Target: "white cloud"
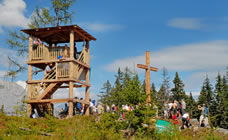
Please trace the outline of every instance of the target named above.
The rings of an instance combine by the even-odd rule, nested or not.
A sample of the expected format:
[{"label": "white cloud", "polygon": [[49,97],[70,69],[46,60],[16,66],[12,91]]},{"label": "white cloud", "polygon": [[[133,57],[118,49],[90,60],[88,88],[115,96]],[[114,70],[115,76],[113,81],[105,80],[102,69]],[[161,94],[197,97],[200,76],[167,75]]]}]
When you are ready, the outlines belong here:
[{"label": "white cloud", "polygon": [[29,19],[24,16],[24,12],[26,8],[26,3],[22,0],[2,0],[0,4],[0,32],[2,31],[2,27],[26,27],[29,21]]},{"label": "white cloud", "polygon": [[[156,67],[161,70],[165,66],[169,71],[174,72],[178,71],[179,72],[185,72],[186,76],[183,80],[185,86],[185,90],[189,92],[190,91],[194,91],[192,96],[198,96],[203,82],[207,74],[212,83],[210,84],[214,85],[215,79],[219,71],[220,75],[225,75],[225,69],[228,64],[226,60],[228,60],[228,40],[219,40],[215,41],[211,41],[202,43],[187,44],[176,46],[170,46],[167,48],[156,51],[151,51],[150,55],[151,57],[150,61],[152,66]],[[136,64],[145,64],[145,58],[144,53],[142,56],[138,56],[120,59],[116,60],[104,67],[108,71],[112,72],[116,72],[119,66],[123,71],[126,66],[132,70],[136,69]],[[142,69],[138,72],[144,72]]]},{"label": "white cloud", "polygon": [[168,21],[167,25],[171,27],[182,29],[189,30],[195,30],[208,31],[212,31],[221,30],[223,31],[228,29],[228,22],[227,17],[205,17],[201,18],[175,18],[168,20]]},{"label": "white cloud", "polygon": [[1,59],[0,60],[0,64],[1,64],[0,68],[5,68],[3,69],[8,68],[9,68],[8,57],[9,56],[18,62],[19,64],[24,65],[26,64],[26,59],[28,58],[24,57],[17,56],[17,52],[14,50],[2,48],[0,46],[1,51],[0,52]]},{"label": "white cloud", "polygon": [[96,23],[82,22],[84,23],[79,23],[79,25],[88,29],[89,30],[96,32],[104,32],[113,31],[120,30],[124,28],[122,25],[118,24],[108,24],[100,23]]},{"label": "white cloud", "polygon": [[[169,70],[176,71],[194,71],[198,70],[205,71],[212,71],[216,69],[220,69],[226,67],[227,65],[228,55],[228,41],[226,40],[219,40],[217,41],[213,41],[202,43],[189,44],[177,46],[173,46],[157,51],[151,52],[151,64],[156,67],[161,68],[164,66]],[[118,70],[116,68],[121,67],[119,68],[123,69],[127,66],[128,67],[132,70],[136,67],[136,64],[144,64],[145,62],[145,57],[143,54],[142,56],[138,56],[127,58],[116,60],[110,64],[106,66],[106,70],[114,72]]]},{"label": "white cloud", "polygon": [[[200,94],[200,92],[196,91],[191,92],[192,94],[192,96],[199,96]],[[189,96],[190,96],[190,92],[189,92],[187,93],[185,94]]]},{"label": "white cloud", "polygon": [[[53,98],[55,99],[62,98],[69,98],[69,89],[67,88],[63,89],[59,89],[53,94]],[[73,93],[73,97],[76,97],[85,99],[85,88],[74,88]],[[90,98],[93,99],[97,100],[98,99],[96,94],[92,92],[90,92]]]},{"label": "white cloud", "polygon": [[24,81],[19,80],[19,81],[16,82],[17,84],[21,86],[25,89],[26,89],[27,85],[28,84]]},{"label": "white cloud", "polygon": [[220,70],[218,69],[214,71],[201,71],[192,73],[192,74],[185,79],[185,83],[189,83],[185,86],[185,89],[200,90],[201,90],[201,87],[207,75],[210,80],[210,84],[211,82],[212,86],[215,84],[216,78],[219,72],[221,76],[225,75],[225,66],[224,68]]},{"label": "white cloud", "polygon": [[168,21],[168,26],[175,27],[175,28],[188,29],[200,29],[203,25],[200,20],[201,19],[193,18],[175,18]]},{"label": "white cloud", "polygon": [[0,71],[0,77],[4,77],[4,75],[8,72],[6,71]]}]

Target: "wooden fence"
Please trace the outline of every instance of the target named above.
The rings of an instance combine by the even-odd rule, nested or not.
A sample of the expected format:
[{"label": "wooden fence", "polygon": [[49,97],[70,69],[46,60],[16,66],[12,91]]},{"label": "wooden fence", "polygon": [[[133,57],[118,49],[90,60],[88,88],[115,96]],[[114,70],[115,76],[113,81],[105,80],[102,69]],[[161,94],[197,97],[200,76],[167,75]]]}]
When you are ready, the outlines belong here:
[{"label": "wooden fence", "polygon": [[61,52],[67,53],[65,55],[69,56],[69,48],[63,47],[64,46],[58,47],[50,47],[50,48],[46,46],[43,44],[40,45],[35,48],[33,48],[32,53],[32,60],[56,60],[58,57],[59,56],[61,55]]}]

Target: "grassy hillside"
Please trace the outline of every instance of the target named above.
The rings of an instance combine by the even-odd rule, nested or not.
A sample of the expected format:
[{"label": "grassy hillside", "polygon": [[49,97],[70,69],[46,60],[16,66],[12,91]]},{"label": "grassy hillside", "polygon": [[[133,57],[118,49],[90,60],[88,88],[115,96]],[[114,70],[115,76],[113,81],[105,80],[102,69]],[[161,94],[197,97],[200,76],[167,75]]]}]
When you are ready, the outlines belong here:
[{"label": "grassy hillside", "polygon": [[[126,128],[124,122],[114,121],[115,117],[112,113],[104,115],[100,118],[100,121],[96,122],[94,116],[76,116],[70,119],[63,120],[59,120],[51,117],[35,119],[32,119],[25,117],[5,116],[4,114],[0,114],[0,139],[21,139],[25,140],[36,139],[71,139],[100,140],[98,139],[105,140],[117,140],[126,139],[126,137],[123,137],[123,133],[119,130]],[[134,135],[129,137],[131,139],[190,139],[188,140],[194,139],[198,139],[202,140],[209,139],[228,139],[228,137],[214,132],[206,129],[200,129],[200,131],[194,132],[191,130],[179,131],[175,130],[175,131],[172,135],[164,134],[157,134],[156,131],[151,131],[151,134],[145,133],[143,127],[139,133],[140,129],[136,130],[139,132],[135,132]],[[53,134],[52,136],[44,136],[40,133],[43,132]],[[20,127],[27,128],[32,131],[27,131],[19,129]]]}]

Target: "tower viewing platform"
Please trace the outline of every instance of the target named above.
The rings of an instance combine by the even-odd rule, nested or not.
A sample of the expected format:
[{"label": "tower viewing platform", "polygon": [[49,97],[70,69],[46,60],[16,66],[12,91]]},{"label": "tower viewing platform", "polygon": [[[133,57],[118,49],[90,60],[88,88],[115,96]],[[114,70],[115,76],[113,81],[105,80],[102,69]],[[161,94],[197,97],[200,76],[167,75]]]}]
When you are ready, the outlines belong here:
[{"label": "tower viewing platform", "polygon": [[[53,113],[53,103],[69,103],[69,107],[68,114],[70,118],[73,113],[73,102],[80,102],[86,105],[85,106],[89,104],[89,93],[90,83],[89,79],[90,63],[89,65],[90,57],[90,47],[89,42],[96,39],[80,27],[76,25],[72,25],[68,26],[63,26],[42,28],[30,29],[26,29],[21,31],[29,35],[29,55],[27,63],[28,65],[28,99],[27,112],[29,117],[35,108],[40,116],[44,116],[45,113],[52,115]],[[52,99],[52,96],[58,88],[69,88],[69,94],[68,98],[60,99]],[[73,88],[85,88],[85,100],[79,100],[73,98]],[[33,79],[33,74],[35,68],[41,71],[45,71],[43,77],[37,80]],[[80,44],[81,41],[82,47],[81,51],[78,51],[77,44]],[[87,116],[90,110],[86,109],[86,114]]]}]

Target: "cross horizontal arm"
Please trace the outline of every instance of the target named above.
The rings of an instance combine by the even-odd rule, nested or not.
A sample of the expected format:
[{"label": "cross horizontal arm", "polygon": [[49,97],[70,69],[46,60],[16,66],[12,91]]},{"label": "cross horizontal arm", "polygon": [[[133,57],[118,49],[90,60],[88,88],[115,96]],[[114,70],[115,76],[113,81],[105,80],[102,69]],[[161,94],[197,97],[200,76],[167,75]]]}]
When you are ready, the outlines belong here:
[{"label": "cross horizontal arm", "polygon": [[158,71],[158,68],[152,67],[150,67],[150,70],[153,71]]},{"label": "cross horizontal arm", "polygon": [[147,69],[148,67],[146,65],[138,64],[137,65],[138,68]]},{"label": "cross horizontal arm", "polygon": [[154,67],[149,66],[148,68],[148,66],[140,64],[137,64],[138,69],[139,68],[146,69],[147,70],[149,68],[149,70],[154,71],[158,71],[158,69]]}]

